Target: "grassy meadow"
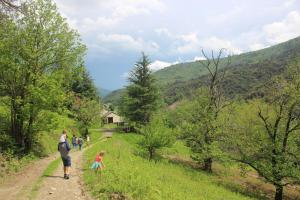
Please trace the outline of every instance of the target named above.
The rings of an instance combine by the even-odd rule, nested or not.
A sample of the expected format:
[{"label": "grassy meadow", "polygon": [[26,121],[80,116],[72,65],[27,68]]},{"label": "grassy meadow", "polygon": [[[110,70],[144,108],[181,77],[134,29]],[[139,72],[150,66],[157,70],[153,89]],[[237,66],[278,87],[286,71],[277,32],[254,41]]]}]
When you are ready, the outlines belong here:
[{"label": "grassy meadow", "polygon": [[[84,179],[88,189],[96,199],[109,199],[115,196],[116,198],[139,199],[184,199],[211,200],[215,199],[222,200],[228,199],[233,200],[252,199],[237,193],[233,192],[215,183],[210,175],[185,166],[171,163],[164,159],[156,162],[152,161],[150,162],[142,156],[143,154],[136,145],[139,139],[139,135],[129,134],[114,134],[112,138],[97,144],[85,152]],[[96,174],[90,168],[96,154],[101,150],[105,150],[106,154],[104,160],[106,167],[103,171],[102,176]],[[178,143],[174,147],[163,151],[187,154],[188,150]],[[177,145],[180,150],[175,150]]]}]

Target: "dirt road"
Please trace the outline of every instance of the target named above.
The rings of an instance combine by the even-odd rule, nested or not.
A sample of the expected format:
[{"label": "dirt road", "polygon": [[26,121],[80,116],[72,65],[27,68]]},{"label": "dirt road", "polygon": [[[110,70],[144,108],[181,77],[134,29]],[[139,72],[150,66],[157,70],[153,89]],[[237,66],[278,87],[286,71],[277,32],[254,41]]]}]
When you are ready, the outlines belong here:
[{"label": "dirt road", "polygon": [[38,200],[71,200],[69,199],[77,200],[75,199],[82,200],[93,200],[84,190],[82,179],[82,153],[81,151],[71,152],[72,168],[69,180],[64,179],[63,176],[62,163],[60,166],[54,173],[53,175],[45,178],[36,198]]},{"label": "dirt road", "polygon": [[[93,146],[93,144],[82,151],[76,151],[71,153],[72,164],[72,168],[69,180],[63,179],[63,174],[62,165],[58,168],[52,176],[46,177],[44,181],[42,186],[39,191],[36,200],[71,200],[69,199],[77,200],[75,199],[82,200],[91,200],[93,199],[84,189],[82,177],[83,170],[82,163],[83,151]],[[104,130],[103,137],[98,140],[100,141],[103,139],[112,137],[112,130]]]},{"label": "dirt road", "polygon": [[[41,185],[39,190],[35,199],[40,200],[57,200],[55,199],[64,200],[76,199],[81,200],[93,200],[90,196],[84,189],[82,179],[83,168],[82,167],[82,161],[83,151],[93,146],[91,145],[82,151],[75,151],[71,152],[72,164],[72,169],[69,181],[64,179],[63,180],[63,175],[62,164],[55,171],[53,175],[44,178]],[[43,172],[51,162],[55,160],[60,155],[56,154],[51,156],[44,159],[39,160],[30,165],[23,170],[12,178],[11,178],[0,185],[0,199],[7,200],[29,200],[30,194],[32,192],[32,188],[34,184],[43,173]],[[112,130],[100,130],[104,132],[103,137],[99,139],[99,141],[103,139],[112,137]]]},{"label": "dirt road", "polygon": [[47,167],[50,163],[58,157],[58,153],[57,155],[53,155],[49,157],[39,160],[28,166],[23,170],[0,185],[0,199],[7,200],[26,200],[28,199],[28,195],[31,191],[33,185],[38,178],[39,177],[43,174],[43,172]]}]

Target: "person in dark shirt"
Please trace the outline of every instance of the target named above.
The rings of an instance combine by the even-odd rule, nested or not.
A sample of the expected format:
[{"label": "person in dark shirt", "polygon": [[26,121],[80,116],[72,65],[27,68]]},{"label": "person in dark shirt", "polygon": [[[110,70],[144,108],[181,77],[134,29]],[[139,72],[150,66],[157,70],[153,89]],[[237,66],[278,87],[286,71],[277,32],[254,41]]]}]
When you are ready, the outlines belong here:
[{"label": "person in dark shirt", "polygon": [[67,131],[65,130],[63,130],[63,132],[60,138],[60,142],[58,144],[58,151],[59,151],[63,162],[64,170],[64,177],[65,179],[69,179],[69,173],[71,165],[71,157],[69,155],[70,149],[71,149],[69,144],[67,140]]},{"label": "person in dark shirt", "polygon": [[74,135],[73,134],[72,140],[72,144],[74,149],[77,149],[77,137]]}]

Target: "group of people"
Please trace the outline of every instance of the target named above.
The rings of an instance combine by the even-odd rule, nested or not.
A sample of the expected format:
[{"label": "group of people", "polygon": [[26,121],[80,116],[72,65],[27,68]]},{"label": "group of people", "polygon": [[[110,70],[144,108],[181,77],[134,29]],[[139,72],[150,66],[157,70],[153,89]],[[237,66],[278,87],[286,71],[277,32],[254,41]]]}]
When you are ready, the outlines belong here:
[{"label": "group of people", "polygon": [[[81,150],[82,150],[83,144],[84,142],[82,138],[81,137],[77,137],[74,135],[73,134],[72,140],[72,144],[74,149],[80,148],[78,149]],[[87,136],[87,140],[86,138],[87,144],[90,142],[90,139],[88,135]]]},{"label": "group of people", "polygon": [[[58,144],[58,150],[60,153],[62,159],[63,165],[64,177],[65,179],[69,179],[70,170],[71,166],[71,158],[69,154],[71,148],[69,144],[67,139],[68,139],[67,131],[65,130],[63,130],[63,131]],[[104,151],[99,151],[101,152],[97,153],[95,160],[91,167],[97,173],[102,170],[103,170],[105,166],[103,162],[103,157],[105,153]],[[72,144],[74,149],[77,149],[78,146],[81,151],[83,144],[83,139],[80,137],[77,138],[75,135],[73,135],[72,140]],[[90,141],[90,139],[88,135],[87,137],[87,143],[91,142]]]}]

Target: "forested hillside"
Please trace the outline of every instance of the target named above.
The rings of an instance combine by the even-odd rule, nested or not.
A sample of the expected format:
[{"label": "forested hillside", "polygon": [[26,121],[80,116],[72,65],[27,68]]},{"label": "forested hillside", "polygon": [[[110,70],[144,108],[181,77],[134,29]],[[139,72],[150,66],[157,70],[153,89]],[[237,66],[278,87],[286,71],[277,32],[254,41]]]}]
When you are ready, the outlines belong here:
[{"label": "forested hillside", "polygon": [[[226,78],[223,87],[227,97],[233,97],[237,95],[244,97],[248,96],[253,90],[266,82],[272,76],[280,74],[287,65],[288,64],[299,57],[300,51],[300,37],[288,41],[262,50],[236,55],[231,57],[230,63],[226,69]],[[202,85],[206,83],[208,70],[198,61],[194,62],[177,64],[155,72],[154,75],[161,89],[166,102],[166,103],[170,104],[180,99],[185,96],[189,95]],[[104,100],[108,102],[118,103],[120,89],[107,96]],[[220,68],[223,68],[227,62],[227,58],[223,58],[221,62]]]}]

